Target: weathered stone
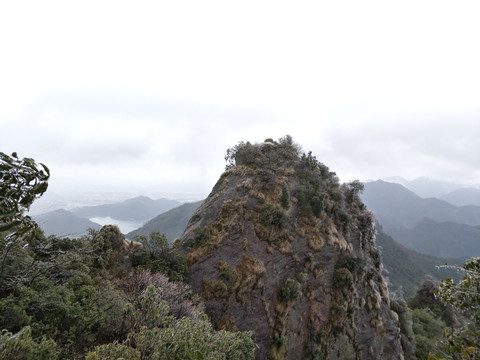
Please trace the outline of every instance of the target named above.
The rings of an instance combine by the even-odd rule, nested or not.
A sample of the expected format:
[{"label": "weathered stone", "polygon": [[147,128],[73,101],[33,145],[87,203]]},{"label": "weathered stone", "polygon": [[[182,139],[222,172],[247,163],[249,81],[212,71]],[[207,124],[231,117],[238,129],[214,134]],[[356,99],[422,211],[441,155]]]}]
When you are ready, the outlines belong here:
[{"label": "weathered stone", "polygon": [[[181,239],[188,253],[189,265],[188,282],[194,291],[203,295],[206,305],[206,311],[217,328],[233,330],[253,330],[257,359],[403,359],[399,326],[389,307],[388,292],[381,274],[381,267],[375,247],[373,222],[369,213],[351,188],[339,185],[333,173],[311,156],[300,158],[295,148],[283,143],[270,142],[247,149],[252,153],[242,154],[248,165],[238,164],[223,174],[209,196],[196,212]],[[300,294],[281,290],[287,279],[300,284]],[[285,199],[285,187],[289,196],[288,206],[283,206]]]}]

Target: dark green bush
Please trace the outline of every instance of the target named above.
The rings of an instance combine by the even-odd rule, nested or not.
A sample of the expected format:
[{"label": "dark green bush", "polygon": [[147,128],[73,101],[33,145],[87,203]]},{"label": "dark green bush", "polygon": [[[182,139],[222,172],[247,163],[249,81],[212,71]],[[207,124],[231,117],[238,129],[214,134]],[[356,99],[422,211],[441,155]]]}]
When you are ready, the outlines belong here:
[{"label": "dark green bush", "polygon": [[46,339],[44,335],[39,342],[32,339],[31,328],[28,326],[23,328],[18,333],[13,334],[5,330],[2,331],[0,335],[0,359],[7,360],[14,360],[18,359],[31,360],[54,360],[58,359],[58,355],[57,344],[52,339]]},{"label": "dark green bush", "polygon": [[294,280],[290,278],[288,278],[285,282],[283,286],[280,290],[278,295],[280,302],[286,302],[293,301],[299,297],[302,296],[301,285],[299,282]]},{"label": "dark green bush", "polygon": [[283,184],[282,189],[282,194],[280,200],[281,205],[284,209],[288,209],[290,204],[290,198],[287,186],[285,185],[287,184]]},{"label": "dark green bush", "polygon": [[206,244],[212,237],[212,232],[211,227],[207,226],[203,228],[198,227],[194,229],[194,235],[193,244],[192,244],[194,248],[202,246]]},{"label": "dark green bush", "polygon": [[271,204],[267,203],[263,205],[263,206],[260,212],[259,218],[259,222],[263,225],[268,226],[274,226],[281,229],[286,226],[285,215],[285,211],[281,208]]},{"label": "dark green bush", "polygon": [[164,274],[174,281],[182,281],[184,278],[187,271],[186,258],[185,254],[180,249],[173,245],[169,244],[166,235],[158,232],[152,232],[148,237],[143,235],[137,236],[132,239],[143,244],[148,253],[148,256],[143,256],[138,259],[139,262],[135,262],[134,265],[143,268],[147,268],[154,272],[160,272]]},{"label": "dark green bush", "polygon": [[228,285],[232,284],[236,279],[237,277],[236,273],[229,268],[226,269],[221,271],[220,274],[220,279],[226,283]]},{"label": "dark green bush", "polygon": [[365,263],[363,259],[358,257],[354,257],[350,255],[344,255],[339,258],[335,266],[336,269],[342,268],[346,268],[347,269],[353,274],[360,274],[364,269],[364,263]]},{"label": "dark green bush", "polygon": [[335,269],[333,279],[333,286],[338,289],[343,290],[349,290],[352,288],[353,282],[353,276],[351,272],[346,268],[341,267],[343,268],[339,268]]}]

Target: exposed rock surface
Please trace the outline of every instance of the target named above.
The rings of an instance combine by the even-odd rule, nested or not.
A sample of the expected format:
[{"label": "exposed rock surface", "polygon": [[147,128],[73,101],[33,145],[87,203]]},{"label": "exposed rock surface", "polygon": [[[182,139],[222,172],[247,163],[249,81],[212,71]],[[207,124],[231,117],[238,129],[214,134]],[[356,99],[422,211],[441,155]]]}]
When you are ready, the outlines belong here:
[{"label": "exposed rock surface", "polygon": [[194,291],[203,294],[207,312],[218,329],[237,330],[253,330],[257,359],[403,359],[399,329],[395,314],[390,309],[387,287],[381,275],[380,257],[374,243],[374,229],[371,216],[359,198],[360,184],[339,185],[337,177],[310,154],[299,156],[298,147],[287,137],[277,142],[270,141],[255,145],[241,143],[229,151],[231,167],[222,175],[209,196],[192,217],[181,239],[188,252],[189,271],[188,280]]}]

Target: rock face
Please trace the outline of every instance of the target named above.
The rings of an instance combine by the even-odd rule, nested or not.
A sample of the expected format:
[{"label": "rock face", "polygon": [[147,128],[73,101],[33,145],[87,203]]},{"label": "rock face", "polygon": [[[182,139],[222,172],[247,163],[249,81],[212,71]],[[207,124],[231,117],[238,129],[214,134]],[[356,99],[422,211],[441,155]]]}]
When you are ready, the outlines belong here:
[{"label": "rock face", "polygon": [[299,156],[298,146],[287,136],[278,142],[270,141],[260,144],[241,143],[229,151],[231,166],[221,177],[209,196],[192,217],[181,240],[188,253],[187,257],[189,265],[188,281],[195,292],[202,294],[206,304],[206,311],[217,329],[236,330],[253,330],[257,359],[404,359],[396,315],[390,310],[387,286],[382,278],[380,258],[374,243],[374,229],[371,216],[358,196],[362,184],[356,182],[346,185],[340,185],[336,176],[310,154]]}]

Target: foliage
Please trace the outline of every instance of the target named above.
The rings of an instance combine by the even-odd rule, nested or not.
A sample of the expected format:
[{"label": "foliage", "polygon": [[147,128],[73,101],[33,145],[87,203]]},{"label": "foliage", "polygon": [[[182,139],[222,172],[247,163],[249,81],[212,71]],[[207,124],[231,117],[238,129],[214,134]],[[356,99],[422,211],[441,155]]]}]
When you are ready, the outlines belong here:
[{"label": "foliage", "polygon": [[284,228],[286,226],[285,217],[285,211],[281,208],[277,206],[273,205],[269,203],[267,203],[262,206],[259,217],[258,221],[263,225],[268,226],[274,226],[280,229]]},{"label": "foliage", "polygon": [[210,226],[206,226],[202,228],[198,227],[194,228],[194,235],[193,242],[189,245],[195,248],[198,247],[202,246],[208,243],[208,242],[212,237],[213,235],[212,230]]},{"label": "foliage", "polygon": [[296,300],[298,297],[302,296],[301,285],[300,283],[292,279],[288,278],[285,282],[283,286],[280,290],[278,295],[279,297],[280,302],[287,302]]},{"label": "foliage", "polygon": [[[435,294],[445,302],[460,312],[465,316],[468,321],[466,325],[458,329],[451,329],[446,331],[445,353],[443,354],[446,358],[461,359],[476,359],[480,358],[480,258],[473,258],[466,261],[463,266],[453,266],[459,271],[463,272],[464,276],[457,284],[450,278],[443,280]],[[442,358],[439,354],[431,358]]]},{"label": "foliage", "polygon": [[282,189],[282,194],[280,199],[280,203],[281,205],[284,209],[288,209],[290,204],[290,197],[287,186],[286,184],[283,184]]},{"label": "foliage", "polygon": [[227,268],[221,271],[219,276],[222,281],[226,284],[229,285],[235,282],[235,281],[237,277],[236,273],[231,269],[229,268]]},{"label": "foliage", "polygon": [[89,240],[85,238],[74,240],[51,237],[46,238],[37,229],[34,240],[30,240],[30,246],[18,248],[18,254],[22,255],[20,260],[9,262],[0,296],[0,328],[13,332],[19,331],[23,326],[30,326],[33,338],[37,338],[41,335],[58,343],[60,357],[70,357],[87,349],[100,339],[116,339],[126,330],[122,329],[125,301],[110,281],[102,277],[95,265],[95,256]]},{"label": "foliage", "polygon": [[136,236],[132,239],[141,243],[142,243],[148,252],[148,257],[141,264],[136,264],[143,268],[147,268],[154,272],[160,272],[166,275],[173,281],[182,281],[184,278],[187,271],[186,258],[184,254],[178,246],[169,244],[166,235],[158,232],[152,232],[148,237],[143,235]]},{"label": "foliage", "polygon": [[444,329],[446,325],[430,308],[426,307],[424,308],[419,308],[411,310],[412,320],[413,324],[412,328],[415,335],[415,350],[414,354],[417,359],[426,359],[430,352],[434,351],[438,348],[438,344],[442,338]]},{"label": "foliage", "polygon": [[240,142],[232,148],[227,149],[225,160],[227,162],[226,169],[227,170],[236,166],[244,165],[254,169],[258,169],[263,167],[283,165],[291,164],[298,156],[301,149],[293,140],[291,136],[287,135],[284,137],[280,138],[278,142],[274,141],[271,139],[266,139],[264,143],[260,144],[252,144],[249,142]]},{"label": "foliage", "polygon": [[86,355],[85,360],[112,360],[110,359],[141,360],[141,353],[136,349],[132,348],[127,345],[117,342],[96,346],[94,351],[90,352]]},{"label": "foliage", "polygon": [[48,186],[48,181],[50,173],[48,168],[42,164],[37,165],[33,159],[29,158],[18,159],[17,153],[13,153],[11,157],[0,151],[0,231],[6,231],[18,225],[23,225],[16,230],[23,232],[36,226],[34,222],[28,217],[24,217],[23,214],[30,206],[34,200],[45,192]]},{"label": "foliage", "polygon": [[443,337],[443,331],[446,326],[452,327],[456,325],[457,320],[450,307],[445,305],[439,298],[435,296],[435,292],[438,287],[438,283],[434,281],[432,277],[427,275],[418,288],[414,296],[407,300],[410,311],[412,322],[412,327],[415,337],[415,347],[414,356],[418,359],[426,359],[430,352],[438,350],[438,345],[441,341]]},{"label": "foliage", "polygon": [[132,358],[153,360],[158,359],[253,359],[254,351],[254,345],[251,332],[242,332],[232,333],[224,331],[215,332],[205,313],[196,313],[192,316],[188,316],[177,319],[171,316],[169,307],[162,297],[162,291],[154,286],[148,286],[136,302],[134,311],[135,326],[130,332],[126,341],[122,344],[116,343],[96,347],[94,351],[88,354],[87,360],[105,359],[112,354],[133,354]]},{"label": "foliage", "polygon": [[364,261],[362,258],[350,256],[351,255],[345,255],[340,257],[335,265],[335,268],[345,268],[349,270],[352,274],[358,274],[362,272],[364,267]]},{"label": "foliage", "polygon": [[342,268],[336,268],[334,272],[333,279],[333,286],[338,289],[345,293],[352,288],[353,284],[353,276],[351,272],[346,268],[340,267]]},{"label": "foliage", "polygon": [[345,194],[346,200],[351,203],[351,202],[358,201],[359,199],[359,195],[364,191],[364,187],[363,183],[358,180],[354,180],[346,185],[346,189]]},{"label": "foliage", "polygon": [[252,153],[253,155],[253,146],[250,142],[244,143],[245,142],[240,142],[232,148],[228,148],[225,156],[225,161],[227,162],[226,169],[228,169],[240,165],[247,165],[252,164],[251,162],[253,158]]},{"label": "foliage", "polygon": [[[300,185],[295,195],[298,200],[299,205],[307,212],[312,212],[315,216],[319,217],[321,213],[325,208],[329,196],[328,189],[331,193],[332,188],[338,188],[338,180],[335,175],[335,173],[330,172],[327,166],[321,163],[309,152],[307,155],[303,154],[301,158],[299,173],[300,175]],[[341,197],[341,192],[337,192]]]},{"label": "foliage", "polygon": [[26,360],[54,360],[58,359],[58,352],[56,342],[50,339],[46,339],[44,335],[38,343],[32,339],[32,332],[30,327],[26,326],[19,331],[18,333],[14,334],[3,329],[0,335],[0,359],[7,360],[23,359]]}]

